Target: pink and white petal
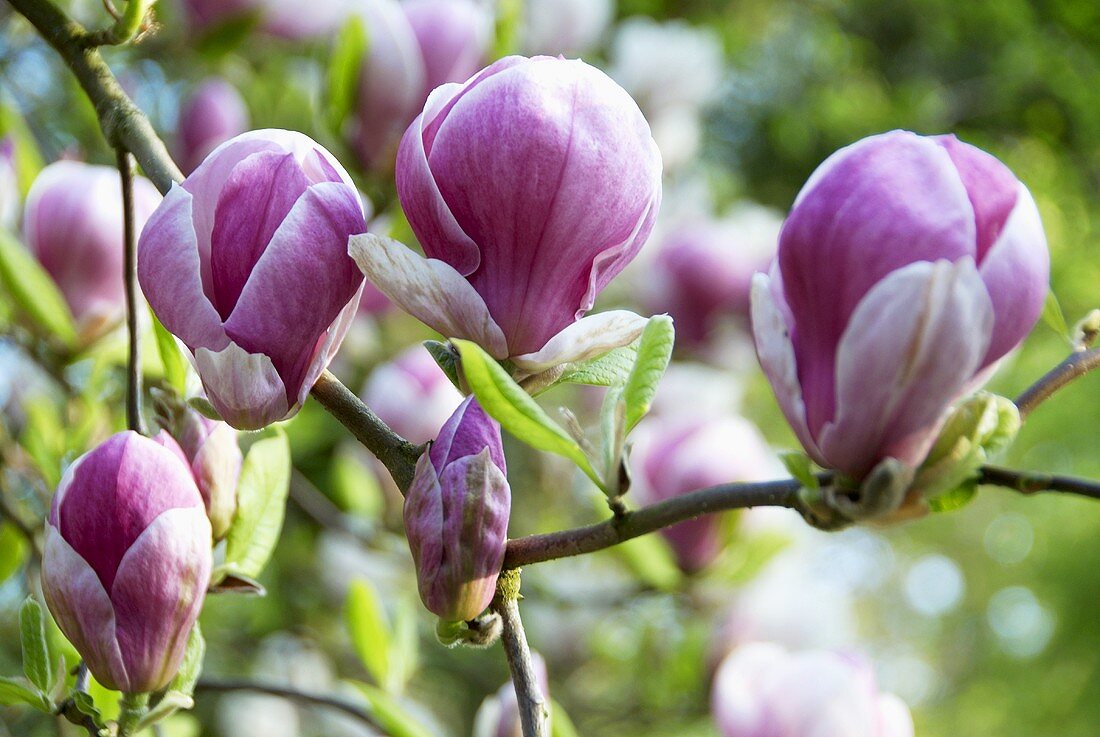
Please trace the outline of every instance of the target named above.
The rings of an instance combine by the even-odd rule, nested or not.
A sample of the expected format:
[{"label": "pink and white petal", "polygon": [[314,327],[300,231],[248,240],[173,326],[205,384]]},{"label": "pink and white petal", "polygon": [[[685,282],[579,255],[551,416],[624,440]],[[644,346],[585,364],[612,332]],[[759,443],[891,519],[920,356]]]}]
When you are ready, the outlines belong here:
[{"label": "pink and white petal", "polygon": [[877,284],[856,307],[837,351],[837,416],[821,430],[821,450],[831,466],[859,479],[884,457],[893,457],[910,466],[918,465],[929,448],[946,411],[975,374],[988,347],[994,316],[991,300],[972,258],[957,261],[917,262],[894,272]]},{"label": "pink and white petal", "polygon": [[151,692],[164,687],[175,674],[182,660],[190,632],[201,610],[212,567],[210,547],[211,531],[210,523],[203,508],[176,509],[161,513],[146,529],[130,548],[120,563],[111,594],[116,620],[118,646],[128,667],[130,691]]},{"label": "pink and white petal", "polygon": [[980,263],[980,273],[992,298],[996,319],[991,343],[982,365],[987,365],[1000,358],[1017,346],[1032,329],[1040,316],[1049,286],[1050,257],[1040,216],[1035,201],[1025,186],[1021,182],[1015,204],[999,236]]},{"label": "pink and white petal", "polygon": [[337,352],[352,323],[358,314],[360,299],[368,282],[363,281],[359,289],[318,341],[318,346],[298,393],[295,404],[290,408],[290,413],[296,413],[305,401],[310,391],[321,375],[325,371]]},{"label": "pink and white petal", "polygon": [[425,259],[398,241],[368,233],[351,237],[349,245],[349,253],[366,276],[391,300],[422,322],[449,338],[469,339],[485,349],[495,358],[507,358],[509,349],[503,332],[490,314],[485,302],[465,278],[449,264],[437,259]]},{"label": "pink and white petal", "polygon": [[789,327],[784,316],[785,306],[779,304],[769,276],[758,272],[753,279],[751,294],[751,310],[752,330],[758,358],[762,368],[770,383],[783,413],[807,453],[823,466],[825,462],[820,450],[807,425],[806,414]]},{"label": "pink and white petal", "polygon": [[116,637],[116,622],[113,604],[95,572],[63,538],[54,525],[48,525],[44,549],[41,579],[43,594],[49,609],[59,627],[80,653],[98,681],[110,689],[129,691],[130,682]]},{"label": "pink and white petal", "polygon": [[160,206],[148,221],[139,239],[138,277],[143,293],[161,323],[193,351],[200,347],[215,350],[223,349],[230,342],[222,326],[222,320],[204,291],[196,232],[192,221],[194,204],[192,195],[181,186],[174,184]]},{"label": "pink and white petal", "polygon": [[642,334],[648,319],[627,310],[614,310],[585,317],[571,324],[552,337],[539,351],[512,357],[513,364],[528,374],[534,374],[564,363],[579,362],[600,356],[615,348],[629,344]]},{"label": "pink and white petal", "polygon": [[270,358],[264,354],[247,352],[233,341],[227,347],[217,352],[202,348],[195,351],[195,360],[206,394],[225,422],[239,430],[257,430],[286,417],[289,411],[286,389]]}]

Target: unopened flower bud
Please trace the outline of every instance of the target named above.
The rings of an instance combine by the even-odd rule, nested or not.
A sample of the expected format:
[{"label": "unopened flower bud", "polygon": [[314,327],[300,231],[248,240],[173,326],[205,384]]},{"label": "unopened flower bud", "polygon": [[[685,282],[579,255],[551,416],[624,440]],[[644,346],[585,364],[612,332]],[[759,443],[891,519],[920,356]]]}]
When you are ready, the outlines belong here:
[{"label": "unopened flower bud", "polygon": [[211,531],[201,496],[189,469],[171,449],[131,431],[118,433],[76,460],[67,470],[54,497],[48,521],[42,572],[44,598],[60,629],[79,652],[98,681],[109,688],[132,693],[153,692],[166,686],[179,669],[191,630],[201,610],[211,571]]},{"label": "unopened flower bud", "polygon": [[753,290],[753,324],[758,356],[787,418],[808,454],[819,464],[859,481],[888,457],[914,469],[925,458],[952,402],[981,384],[997,361],[1022,341],[1038,319],[1047,291],[1049,256],[1038,210],[1027,188],[996,158],[951,136],[927,137],[898,130],[866,138],[834,154],[817,169],[799,195],[781,233],[777,260],[770,276],[757,275]]},{"label": "unopened flower bud", "polygon": [[411,442],[421,444],[433,438],[462,401],[462,396],[425,348],[418,345],[403,352],[391,362],[378,367],[370,374],[363,391],[364,401],[393,429]]},{"label": "unopened flower bud", "polygon": [[465,400],[443,427],[437,439],[420,459],[404,505],[405,529],[416,567],[420,597],[426,607],[445,621],[466,621],[476,618],[491,602],[504,558],[511,501],[499,425],[470,397]]},{"label": "unopened flower bud", "polygon": [[249,114],[244,102],[236,88],[223,79],[212,76],[201,83],[184,103],[180,112],[178,131],[179,162],[184,171],[190,173],[220,144],[244,132],[248,129]]}]

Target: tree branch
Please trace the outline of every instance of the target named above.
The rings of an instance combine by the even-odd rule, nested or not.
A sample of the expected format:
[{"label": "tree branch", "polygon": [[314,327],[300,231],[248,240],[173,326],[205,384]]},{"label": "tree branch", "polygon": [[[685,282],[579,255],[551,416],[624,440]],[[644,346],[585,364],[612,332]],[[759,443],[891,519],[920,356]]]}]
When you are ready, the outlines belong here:
[{"label": "tree branch", "polygon": [[1100,347],[1086,350],[1077,350],[1032,385],[1015,399],[1021,418],[1025,418],[1032,411],[1056,392],[1077,378],[1100,366]]},{"label": "tree branch", "polygon": [[498,586],[498,592],[493,603],[493,609],[500,615],[502,624],[501,641],[505,651],[517,699],[523,737],[549,737],[549,711],[546,700],[536,676],[530,650],[527,641],[518,606],[518,593],[519,581],[518,570],[503,573]]},{"label": "tree branch", "polygon": [[396,433],[330,372],[324,371],[311,392],[314,398],[384,464],[402,491],[407,490],[411,481],[417,460],[423,451],[423,446],[415,446]]},{"label": "tree branch", "polygon": [[59,54],[74,74],[95,108],[103,134],[112,147],[121,147],[133,153],[148,178],[165,194],[175,182],[182,181],[183,176],[145,115],[124,92],[97,50],[91,46],[91,35],[49,0],[7,0],[11,5],[28,20]]},{"label": "tree branch", "polygon": [[[116,151],[117,165],[120,175],[123,203],[124,239],[124,280],[128,337],[127,386],[127,428],[144,435],[142,413],[142,378],[140,310],[141,306],[137,281],[137,248],[135,230],[133,192],[133,159],[127,150],[119,147]],[[137,4],[135,0],[131,0],[131,4]]]},{"label": "tree branch", "polygon": [[241,679],[226,680],[214,679],[202,679],[196,684],[195,692],[216,693],[225,693],[237,691],[250,691],[284,698],[297,703],[310,706],[320,706],[340,711],[355,718],[375,730],[385,731],[370,713],[351,700],[330,696],[299,691],[292,688]]},{"label": "tree branch", "polygon": [[151,6],[155,0],[127,0],[126,10],[120,15],[115,15],[115,23],[108,27],[91,33],[87,35],[86,42],[88,46],[111,45],[119,45],[127,42],[137,34]]},{"label": "tree branch", "polygon": [[1084,479],[1050,474],[1041,472],[1019,471],[992,466],[986,466],[981,469],[978,483],[1004,487],[1028,495],[1044,492],[1053,492],[1073,494],[1100,500],[1100,483]]}]

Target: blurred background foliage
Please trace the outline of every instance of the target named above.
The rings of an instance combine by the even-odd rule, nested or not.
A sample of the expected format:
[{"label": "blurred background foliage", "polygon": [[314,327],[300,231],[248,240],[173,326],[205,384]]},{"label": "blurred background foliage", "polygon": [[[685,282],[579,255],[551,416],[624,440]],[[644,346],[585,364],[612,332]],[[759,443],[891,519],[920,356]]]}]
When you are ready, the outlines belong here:
[{"label": "blurred background foliage", "polygon": [[[912,705],[919,735],[1093,736],[1100,721],[1100,623],[1093,609],[1100,594],[1100,506],[1077,498],[1027,497],[987,488],[968,507],[887,529],[862,529],[829,536],[797,530],[801,522],[735,527],[725,555],[700,576],[682,577],[656,536],[613,552],[531,568],[524,580],[529,637],[550,665],[551,691],[582,735],[715,735],[706,709],[717,634],[728,607],[744,604],[779,549],[792,548],[799,581],[818,578],[854,601],[853,618],[838,625],[822,601],[802,602],[789,590],[774,604],[815,642],[845,641],[847,627],[876,662],[880,683]],[[619,0],[616,15],[688,23],[719,38],[724,59],[719,83],[703,107],[700,152],[669,176],[669,186],[701,176],[719,208],[747,199],[785,210],[810,172],[832,151],[870,133],[901,127],[924,133],[950,132],[1001,157],[1032,190],[1043,214],[1053,258],[1052,284],[1070,324],[1100,303],[1100,260],[1095,258],[1100,176],[1100,5],[1090,0],[972,3],[949,0]],[[434,643],[431,618],[419,605],[393,491],[375,477],[374,465],[312,402],[288,426],[296,472],[282,541],[264,577],[266,598],[210,597],[202,621],[209,645],[206,674],[284,678],[315,691],[335,690],[339,678],[373,683],[403,702],[427,734],[468,734],[478,704],[507,678],[500,652],[448,651]],[[132,48],[106,50],[104,55],[160,132],[171,142],[182,95],[209,73],[227,77],[245,96],[254,127],[288,127],[308,132],[352,168],[355,159],[328,118],[331,39],[294,43],[255,34],[246,24],[230,24],[198,40],[182,31],[178,4],[160,0],[160,30]],[[52,346],[22,334],[8,300],[2,300],[0,321],[12,342],[31,346],[51,389],[24,404],[17,435],[9,422],[2,438],[4,479],[29,519],[40,518],[61,464],[122,423],[122,338],[110,338],[59,367]],[[23,189],[43,162],[65,155],[110,164],[90,105],[55,57],[6,6],[0,6],[0,130],[17,138]],[[1100,478],[1100,379],[1079,380],[1030,417],[1004,465]],[[590,522],[602,516],[595,494],[558,463],[514,444],[508,447],[515,496],[512,536]],[[319,711],[296,711],[276,702],[200,694],[194,716],[173,721],[171,735],[356,734],[350,724]],[[430,334],[403,315],[391,313],[365,323],[347,342],[334,369],[349,386],[359,387],[374,366]],[[9,522],[0,537],[0,673],[19,672],[15,611],[35,576],[24,542]],[[1013,397],[1070,350],[1063,335],[1043,323],[994,380],[992,389]],[[742,410],[779,449],[795,447],[761,375],[752,371],[734,381],[744,384]],[[367,581],[388,615],[383,635],[363,635],[344,598],[355,580]],[[9,708],[0,712],[0,735],[49,735],[53,727],[37,716]],[[352,169],[381,212],[393,198],[390,179]],[[356,655],[355,637],[385,641],[392,654],[384,667]],[[610,63],[614,26],[585,58],[601,66]],[[548,406],[586,404],[586,395],[558,389],[546,396]],[[78,17],[104,20],[98,2],[66,3]],[[6,392],[27,382],[22,365],[7,361]],[[616,296],[630,302],[629,282]]]}]

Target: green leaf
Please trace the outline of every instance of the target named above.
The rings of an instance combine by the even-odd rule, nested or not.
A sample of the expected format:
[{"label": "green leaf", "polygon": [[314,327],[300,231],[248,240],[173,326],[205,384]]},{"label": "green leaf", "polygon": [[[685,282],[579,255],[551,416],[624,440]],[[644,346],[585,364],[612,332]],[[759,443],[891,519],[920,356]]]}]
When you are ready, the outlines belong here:
[{"label": "green leaf", "polygon": [[551,715],[550,720],[550,727],[551,737],[579,737],[578,732],[561,704],[555,700],[551,699],[550,708]]},{"label": "green leaf", "polygon": [[290,480],[290,455],[288,442],[283,430],[276,428],[269,431],[270,435],[253,443],[243,463],[238,484],[238,512],[227,538],[225,570],[250,578],[258,577],[268,562],[281,532]]},{"label": "green leaf", "polygon": [[622,399],[623,389],[618,386],[613,386],[606,393],[601,410],[600,420],[602,443],[604,477],[607,481],[606,493],[613,497],[623,493],[620,470],[623,466],[623,454],[625,439],[625,406]]},{"label": "green leaf", "polygon": [[167,688],[171,691],[175,691],[187,696],[191,695],[202,671],[206,648],[206,644],[200,626],[197,622],[191,631],[186,648],[184,658],[179,670]]},{"label": "green leaf", "polygon": [[930,510],[934,512],[944,512],[953,511],[963,507],[973,499],[977,492],[977,483],[971,480],[950,491],[932,497],[927,500]]},{"label": "green leaf", "polygon": [[345,607],[345,615],[346,625],[355,651],[359,659],[376,684],[384,686],[388,682],[389,666],[390,634],[385,613],[376,591],[370,583],[363,579],[358,579],[350,585]]},{"label": "green leaf", "polygon": [[502,367],[474,342],[456,339],[452,341],[460,353],[462,371],[469,386],[484,410],[519,440],[537,449],[557,454],[570,459],[603,490],[604,484],[579,445],[567,432],[551,419],[539,405],[522,388],[517,385]]},{"label": "green leaf", "polygon": [[67,346],[75,345],[77,338],[76,328],[69,308],[53,280],[30,253],[6,230],[0,229],[0,279],[15,304],[39,327],[51,335],[55,336]]},{"label": "green leaf", "polygon": [[150,309],[157,349],[163,369],[165,381],[181,396],[186,395],[187,374],[188,370],[186,358],[182,354],[174,337],[167,330]]},{"label": "green leaf", "polygon": [[398,602],[394,618],[389,659],[389,675],[386,685],[386,691],[393,694],[399,694],[403,692],[406,685],[419,666],[419,642],[416,624],[418,609],[410,598],[405,598]]},{"label": "green leaf", "polygon": [[191,696],[182,692],[170,689],[164,695],[149,711],[144,714],[133,729],[133,734],[137,734],[168,718],[180,710],[188,710],[194,707],[194,702]]},{"label": "green leaf", "polygon": [[81,691],[73,691],[72,698],[75,705],[80,712],[92,718],[93,722],[98,726],[103,727],[106,721],[100,710],[96,705],[92,694]]},{"label": "green leaf", "polygon": [[11,524],[4,522],[0,524],[0,583],[4,582],[20,569],[25,561],[29,551],[27,543],[22,534]]},{"label": "green leaf", "polygon": [[568,366],[556,383],[570,383],[600,386],[617,386],[625,384],[628,379],[637,359],[639,340],[630,344],[614,349],[607,353],[590,360]]},{"label": "green leaf", "polygon": [[460,391],[462,390],[458,373],[458,367],[456,357],[454,351],[446,344],[438,341],[428,340],[423,343],[424,347],[426,348],[449,379]]},{"label": "green leaf", "polygon": [[212,420],[221,421],[222,419],[216,408],[212,404],[206,397],[196,396],[187,399],[187,404],[205,417]]},{"label": "green leaf", "polygon": [[1071,338],[1069,329],[1064,314],[1057,297],[1053,290],[1049,290],[1047,294],[1043,307],[1041,315],[1042,321],[1051,329],[1068,340]]},{"label": "green leaf", "polygon": [[519,47],[519,37],[523,22],[523,0],[498,0],[496,32],[493,47],[494,58],[501,58],[516,53]]},{"label": "green leaf", "polygon": [[672,319],[666,315],[658,315],[649,319],[639,341],[636,360],[624,387],[623,400],[625,404],[625,423],[624,434],[628,435],[649,410],[658,386],[671,358],[675,336]]},{"label": "green leaf", "polygon": [[819,488],[819,483],[814,473],[813,463],[809,456],[799,451],[787,451],[779,454],[779,458],[790,475],[799,482],[804,488],[814,490]]},{"label": "green leaf", "polygon": [[53,684],[53,666],[49,655],[42,610],[36,599],[32,596],[26,599],[20,610],[20,625],[24,672],[28,680],[44,693],[49,691]]},{"label": "green leaf", "polygon": [[47,713],[52,712],[52,706],[43,694],[22,679],[11,678],[0,676],[0,705],[11,705],[21,703],[29,705]]},{"label": "green leaf", "polygon": [[328,116],[329,124],[333,131],[340,133],[344,121],[352,111],[356,105],[362,62],[369,49],[369,40],[367,30],[361,17],[353,14],[338,34],[330,58],[327,72],[328,102]]},{"label": "green leaf", "polygon": [[403,705],[382,690],[364,683],[357,683],[356,685],[366,698],[368,705],[368,710],[381,727],[383,731],[391,737],[436,737],[431,731],[409,714]]}]

